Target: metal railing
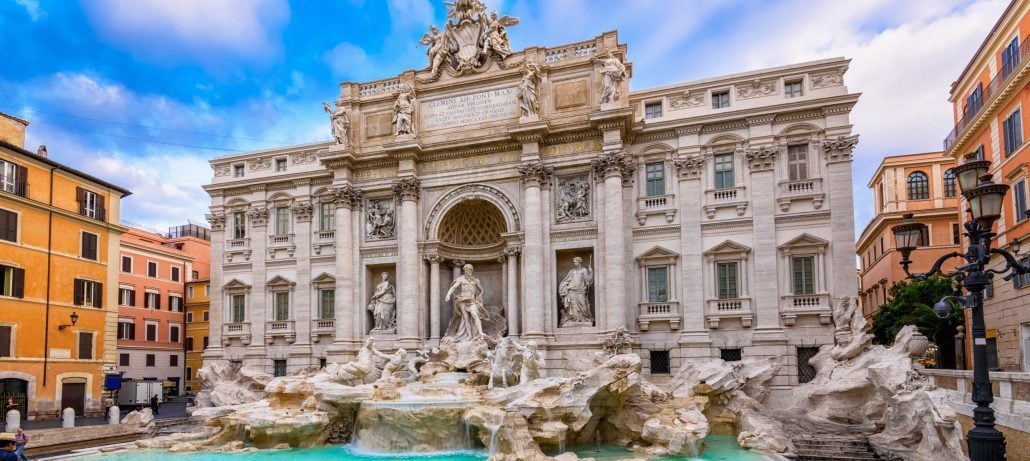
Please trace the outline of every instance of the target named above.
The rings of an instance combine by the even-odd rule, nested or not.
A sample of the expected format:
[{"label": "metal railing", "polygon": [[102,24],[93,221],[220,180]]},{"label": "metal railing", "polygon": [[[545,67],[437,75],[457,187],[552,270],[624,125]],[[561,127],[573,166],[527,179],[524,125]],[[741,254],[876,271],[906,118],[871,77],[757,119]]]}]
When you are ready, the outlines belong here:
[{"label": "metal railing", "polygon": [[956,124],[952,130],[943,141],[944,150],[947,151],[956,142],[958,138],[979,115],[997,94],[1014,75],[1018,74],[1018,70],[1025,62],[1028,55],[1030,55],[1030,40],[1022,42],[1016,61],[1007,75],[1001,71],[993,78],[987,86],[983,88],[983,93],[981,97],[981,103],[972,108],[967,107],[966,111]]}]

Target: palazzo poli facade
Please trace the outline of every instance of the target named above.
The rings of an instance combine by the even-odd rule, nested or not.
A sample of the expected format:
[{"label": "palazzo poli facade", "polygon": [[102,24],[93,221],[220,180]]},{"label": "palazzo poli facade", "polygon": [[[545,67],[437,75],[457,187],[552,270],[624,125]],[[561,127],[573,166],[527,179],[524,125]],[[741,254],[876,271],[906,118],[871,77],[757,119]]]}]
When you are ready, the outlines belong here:
[{"label": "palazzo poli facade", "polygon": [[442,337],[462,335],[452,301],[462,289],[450,290],[466,265],[481,287],[478,304],[484,334],[535,341],[545,355],[548,375],[568,374],[615,330],[625,327],[653,377],[678,370],[685,358],[775,356],[784,360],[776,386],[798,384],[797,357],[808,358],[818,346],[833,343],[832,307],[856,296],[851,162],[856,141],[848,116],[859,96],[843,86],[848,60],[829,59],[630,92],[633,64],[614,30],[586,41],[550,48],[508,49],[507,33],[519,20],[489,15],[478,2],[458,1],[443,32],[433,27],[423,40],[428,49],[428,67],[377,81],[341,84],[341,95],[326,109],[335,140],[212,159],[214,179],[206,188],[212,199],[211,343],[204,358],[237,361],[278,375],[351,358],[369,335],[384,350],[438,345]]}]

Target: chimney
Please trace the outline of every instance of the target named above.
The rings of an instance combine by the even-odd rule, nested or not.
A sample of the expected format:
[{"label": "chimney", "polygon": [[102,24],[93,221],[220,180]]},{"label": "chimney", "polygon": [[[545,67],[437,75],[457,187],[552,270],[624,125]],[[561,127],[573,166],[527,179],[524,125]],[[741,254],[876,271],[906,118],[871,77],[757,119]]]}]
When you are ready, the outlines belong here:
[{"label": "chimney", "polygon": [[45,145],[40,145],[37,150],[37,155],[41,157],[46,158],[48,157],[48,154],[47,149]]},{"label": "chimney", "polygon": [[20,148],[24,148],[25,134],[25,130],[29,122],[4,113],[0,112],[0,140],[10,143]]}]

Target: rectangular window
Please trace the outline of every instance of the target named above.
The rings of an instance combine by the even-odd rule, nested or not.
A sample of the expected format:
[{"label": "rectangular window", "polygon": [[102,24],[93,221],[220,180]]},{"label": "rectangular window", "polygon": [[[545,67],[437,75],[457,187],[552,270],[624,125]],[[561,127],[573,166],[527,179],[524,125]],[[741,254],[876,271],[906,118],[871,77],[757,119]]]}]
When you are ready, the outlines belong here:
[{"label": "rectangular window", "polygon": [[176,343],[180,342],[180,325],[171,325],[169,331],[170,342]]},{"label": "rectangular window", "polygon": [[194,313],[192,312],[187,312],[186,315],[186,322],[189,323],[193,323],[194,321]]},{"label": "rectangular window", "polygon": [[813,380],[817,373],[815,367],[810,363],[810,359],[814,357],[819,351],[819,347],[797,347],[797,355],[798,379],[801,384],[809,382]]},{"label": "rectangular window", "polygon": [[73,297],[73,303],[78,306],[93,307],[102,307],[102,302],[103,284],[98,282],[80,279],[75,279],[73,288],[74,292]]},{"label": "rectangular window", "polygon": [[194,287],[193,286],[189,286],[188,288],[187,286],[187,298],[191,300],[195,297]]},{"label": "rectangular window", "polygon": [[275,170],[278,172],[285,172],[287,169],[287,161],[285,158],[275,159]]},{"label": "rectangular window", "polygon": [[319,210],[319,231],[331,231],[335,229],[335,205],[332,203],[321,203]]},{"label": "rectangular window", "polygon": [[10,266],[0,265],[0,296],[20,298],[24,298],[24,291],[25,269]]},{"label": "rectangular window", "polygon": [[714,187],[718,189],[734,188],[734,161],[733,154],[721,154],[714,156]]},{"label": "rectangular window", "polygon": [[202,339],[202,347],[205,351],[208,348],[209,344],[209,338],[208,336],[204,336]]},{"label": "rectangular window", "polygon": [[209,311],[203,311],[202,318],[204,322],[208,322],[209,320]]},{"label": "rectangular window", "polygon": [[94,192],[80,188],[77,188],[77,197],[79,204],[79,214],[91,218],[97,219],[102,221],[104,219],[103,198]]},{"label": "rectangular window", "polygon": [[145,329],[146,327],[146,341],[151,342],[156,342],[158,337],[157,333],[158,325],[153,323],[147,323]]},{"label": "rectangular window", "polygon": [[671,369],[670,362],[670,356],[669,351],[650,351],[650,368],[651,374],[669,374]]},{"label": "rectangular window", "polygon": [[86,232],[82,232],[81,236],[80,257],[86,259],[95,261],[98,260],[98,250],[97,246],[98,242],[98,235]]},{"label": "rectangular window", "polygon": [[[1019,274],[1013,276],[1013,282],[1015,288],[1022,288],[1030,285],[1030,274]],[[1030,255],[1019,260],[1020,264],[1025,266],[1030,264]]]},{"label": "rectangular window", "polygon": [[282,377],[286,376],[287,372],[287,361],[285,360],[277,359],[273,361],[273,377]]},{"label": "rectangular window", "polygon": [[289,314],[289,292],[276,292],[274,295],[275,308],[274,315],[274,320],[281,321],[288,320]]},{"label": "rectangular window", "polygon": [[176,312],[183,312],[183,304],[181,296],[177,295],[169,296],[169,311]]},{"label": "rectangular window", "polygon": [[179,282],[180,280],[180,268],[178,267],[171,267],[171,280],[174,282]]},{"label": "rectangular window", "polygon": [[0,357],[13,357],[13,326],[0,326]]},{"label": "rectangular window", "polygon": [[169,356],[169,366],[172,367],[177,367],[179,362],[179,356],[174,354]]},{"label": "rectangular window", "polygon": [[194,351],[194,338],[192,337],[188,337],[186,338],[185,347],[186,351]]},{"label": "rectangular window", "polygon": [[664,302],[668,301],[668,266],[652,267],[647,268],[648,296],[648,302]]},{"label": "rectangular window", "polygon": [[730,263],[717,263],[717,276],[718,286],[717,295],[718,299],[729,299],[738,297],[738,262]]},{"label": "rectangular window", "polygon": [[26,196],[26,190],[27,168],[7,161],[0,160],[0,191],[11,193],[22,196]]},{"label": "rectangular window", "polygon": [[658,118],[662,117],[662,103],[660,102],[645,103],[645,119],[651,119]]},{"label": "rectangular window", "polygon": [[319,290],[320,296],[320,319],[328,320],[329,319],[334,319],[335,315],[335,291],[330,289]]},{"label": "rectangular window", "polygon": [[807,145],[795,145],[787,147],[787,155],[789,178],[792,181],[804,180],[808,178],[807,169],[808,164]]},{"label": "rectangular window", "polygon": [[244,165],[240,164],[233,166],[234,177],[243,177],[244,175]]},{"label": "rectangular window", "polygon": [[289,230],[289,209],[286,207],[276,207],[274,211],[275,217],[275,222],[274,235],[282,236],[288,234]]},{"label": "rectangular window", "polygon": [[[187,367],[185,368],[186,372],[185,374],[186,376],[186,380],[193,380],[193,374],[192,369],[191,367]],[[192,390],[188,385],[187,387],[187,391],[188,391]]]},{"label": "rectangular window", "polygon": [[148,265],[147,276],[153,278],[157,278],[158,276],[158,264],[155,262],[148,262],[147,265]]},{"label": "rectangular window", "polygon": [[118,324],[118,339],[123,340],[135,340],[134,322],[130,320],[121,320]]},{"label": "rectangular window", "polygon": [[144,307],[153,309],[160,310],[160,297],[159,293],[151,292],[146,292],[144,296]]},{"label": "rectangular window", "polygon": [[231,296],[232,315],[232,323],[240,323],[245,321],[245,295],[240,294],[236,294]]},{"label": "rectangular window", "polygon": [[322,369],[326,368],[327,364],[327,358],[323,357],[320,357],[319,360],[319,368]]},{"label": "rectangular window", "polygon": [[146,354],[145,359],[145,366],[149,367],[153,367],[156,366],[156,355],[154,354]]},{"label": "rectangular window", "polygon": [[729,107],[730,104],[729,97],[730,96],[729,91],[720,91],[712,93],[712,109],[719,109]]},{"label": "rectangular window", "polygon": [[953,240],[953,244],[961,244],[961,236],[962,234],[960,230],[960,225],[957,223],[953,223],[951,227],[952,227]]},{"label": "rectangular window", "polygon": [[132,265],[133,259],[129,256],[122,256],[121,260],[122,262],[121,267],[121,271],[125,273],[132,273]]},{"label": "rectangular window", "polygon": [[191,277],[190,281],[195,280],[199,278],[199,272],[194,270],[195,271],[191,271]]},{"label": "rectangular window", "polygon": [[233,212],[233,239],[242,239],[246,237],[246,214],[242,211]]},{"label": "rectangular window", "polygon": [[742,358],[742,350],[738,348],[733,349],[720,349],[720,355],[722,360],[729,362],[740,361]]},{"label": "rectangular window", "polygon": [[663,161],[645,164],[646,180],[646,196],[656,196],[665,195],[665,191],[664,174],[665,170]]},{"label": "rectangular window", "polygon": [[78,359],[92,360],[94,355],[93,352],[93,333],[89,332],[78,332]]},{"label": "rectangular window", "polygon": [[1003,79],[1007,78],[1018,65],[1020,60],[1020,56],[1019,37],[1017,36],[1010,42],[1002,52],[1002,77]]},{"label": "rectangular window", "polygon": [[815,293],[815,279],[814,256],[804,256],[802,257],[792,257],[793,288],[793,294],[798,295],[809,295]]},{"label": "rectangular window", "polygon": [[785,82],[784,87],[784,93],[786,98],[793,98],[802,96],[802,80],[791,81]]},{"label": "rectangular window", "polygon": [[[967,96],[965,117],[968,121],[979,112],[983,104],[982,94],[983,96],[982,84],[978,84],[976,88]],[[982,160],[982,158],[978,158],[978,160]]]},{"label": "rectangular window", "polygon": [[130,366],[130,354],[126,354],[124,353],[119,355],[119,366],[126,366],[124,367]]},{"label": "rectangular window", "polygon": [[18,228],[18,214],[11,211],[0,209],[0,240],[6,240],[12,242],[17,242]]},{"label": "rectangular window", "polygon": [[1003,132],[1005,153],[1006,157],[1010,155],[1018,149],[1023,144],[1023,137],[1021,123],[1021,111],[1018,109],[1003,121]]},{"label": "rectangular window", "polygon": [[1015,211],[1016,222],[1027,219],[1027,202],[1026,179],[1021,179],[1014,184],[1013,191],[1014,192],[1013,196]]}]

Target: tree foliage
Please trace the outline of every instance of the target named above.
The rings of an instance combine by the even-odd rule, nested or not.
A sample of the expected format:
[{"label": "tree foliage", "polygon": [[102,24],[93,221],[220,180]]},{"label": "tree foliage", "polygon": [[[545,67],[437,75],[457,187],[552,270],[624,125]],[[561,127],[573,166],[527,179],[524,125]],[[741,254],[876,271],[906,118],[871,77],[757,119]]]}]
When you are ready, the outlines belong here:
[{"label": "tree foliage", "polygon": [[957,326],[962,325],[964,318],[961,306],[953,304],[951,314],[944,318],[937,317],[932,307],[943,297],[960,294],[958,284],[950,279],[939,277],[932,277],[924,281],[909,282],[905,281],[896,282],[890,289],[888,302],[874,314],[871,330],[878,344],[891,344],[899,330],[909,324],[915,325],[919,331],[938,346],[939,354],[939,367],[944,368],[954,368],[954,338]]}]

